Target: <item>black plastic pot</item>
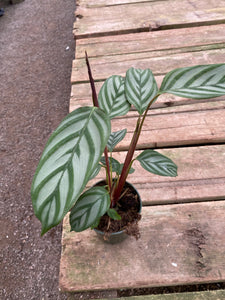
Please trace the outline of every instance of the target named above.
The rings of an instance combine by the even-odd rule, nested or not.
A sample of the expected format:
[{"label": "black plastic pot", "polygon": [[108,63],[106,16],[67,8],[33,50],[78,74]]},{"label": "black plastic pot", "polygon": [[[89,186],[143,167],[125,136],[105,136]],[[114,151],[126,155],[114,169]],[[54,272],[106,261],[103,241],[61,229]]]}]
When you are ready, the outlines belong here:
[{"label": "black plastic pot", "polygon": [[[119,243],[126,239],[128,236],[125,231],[126,230],[117,231],[119,232],[110,233],[106,235],[106,233],[102,231],[95,229],[94,230],[95,232],[99,238],[101,240],[107,243],[114,244]],[[142,203],[141,198],[138,192],[133,185],[128,182],[126,182],[126,185],[130,186],[136,193],[138,197],[139,203],[140,204],[139,213],[141,212],[142,207]],[[104,181],[100,181],[100,182],[95,185],[97,185]]]}]

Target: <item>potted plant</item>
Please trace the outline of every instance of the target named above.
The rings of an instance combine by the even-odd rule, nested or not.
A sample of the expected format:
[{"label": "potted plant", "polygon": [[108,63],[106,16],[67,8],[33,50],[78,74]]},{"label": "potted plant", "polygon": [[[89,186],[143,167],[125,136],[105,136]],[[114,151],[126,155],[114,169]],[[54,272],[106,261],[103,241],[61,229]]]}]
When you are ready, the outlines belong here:
[{"label": "potted plant", "polygon": [[[193,67],[179,68],[167,73],[163,80],[160,88],[157,87],[156,81],[150,69],[145,70],[130,68],[126,73],[125,77],[113,75],[106,80],[97,96],[89,62],[86,54],[86,60],[93,98],[93,106],[87,107],[81,107],[68,114],[48,140],[33,179],[31,192],[33,206],[35,214],[42,224],[42,235],[59,223],[70,210],[70,218],[71,230],[79,232],[91,228],[103,228],[106,233],[113,223],[122,224],[121,206],[124,198],[130,198],[133,193],[131,203],[137,201],[133,221],[129,219],[127,224],[116,230],[132,227],[140,219],[139,215],[141,204],[138,195],[133,187],[125,184],[129,173],[134,172],[132,166],[134,159],[138,161],[145,170],[161,176],[177,176],[177,167],[171,159],[151,149],[143,150],[136,158],[134,155],[140,134],[147,114],[152,105],[161,94],[168,93],[187,98],[202,99],[217,97],[225,94],[225,64],[198,65]],[[113,158],[113,151],[115,147],[124,137],[127,129],[123,128],[116,132],[111,132],[110,120],[115,117],[124,115],[129,112],[132,104],[137,109],[137,120],[130,145],[124,163],[119,162]],[[105,182],[85,190],[88,181],[96,176],[101,168],[105,168],[106,174]],[[138,236],[136,229],[134,235]]]}]

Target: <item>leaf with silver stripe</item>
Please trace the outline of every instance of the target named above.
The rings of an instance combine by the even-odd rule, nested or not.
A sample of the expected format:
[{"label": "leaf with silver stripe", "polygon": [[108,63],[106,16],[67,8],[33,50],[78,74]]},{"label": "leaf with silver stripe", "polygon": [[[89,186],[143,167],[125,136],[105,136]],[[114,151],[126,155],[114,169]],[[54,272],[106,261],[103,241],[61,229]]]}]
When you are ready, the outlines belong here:
[{"label": "leaf with silver stripe", "polygon": [[[111,157],[107,158],[109,159],[109,162],[110,168],[112,171],[113,172],[119,173],[120,171],[120,162],[117,160]],[[101,159],[102,166],[103,165],[106,169],[106,163],[104,155]]]},{"label": "leaf with silver stripe", "polygon": [[172,160],[165,156],[153,150],[149,149],[145,150],[136,158],[140,163],[143,168],[149,172],[150,172],[157,175],[164,176],[176,177],[177,175],[177,167],[175,163]]},{"label": "leaf with silver stripe", "polygon": [[[124,164],[119,162],[119,161],[111,157],[109,157],[109,163],[111,171],[117,173],[119,175],[121,174]],[[104,155],[101,159],[101,162],[102,166],[106,168],[105,156],[104,158]],[[130,174],[134,173],[135,169],[131,167],[130,166],[129,173]]]},{"label": "leaf with silver stripe", "polygon": [[125,91],[127,100],[138,110],[139,114],[141,114],[145,111],[148,106],[149,102],[157,95],[158,89],[157,84],[153,75],[150,69],[143,70],[139,69],[131,68],[127,71],[125,81]]},{"label": "leaf with silver stripe", "polygon": [[33,206],[35,214],[42,224],[42,235],[51,228],[58,224],[75,203],[80,195],[99,162],[110,134],[111,127],[109,118],[103,111],[95,107],[82,107],[70,113],[61,123],[51,136],[48,141],[44,150],[35,174],[32,184],[31,193]]},{"label": "leaf with silver stripe", "polygon": [[121,116],[126,114],[130,109],[130,104],[127,100],[125,96],[124,87],[124,78],[120,76],[114,75],[113,75],[106,80],[101,88],[99,93],[98,98],[99,107],[108,114],[111,119],[117,116]]},{"label": "leaf with silver stripe", "polygon": [[82,194],[71,211],[70,215],[70,219],[71,231],[80,232],[90,227],[95,224],[97,220],[107,212],[110,206],[110,199],[108,191],[102,187],[93,187]]},{"label": "leaf with silver stripe", "polygon": [[122,141],[125,136],[127,132],[127,129],[122,129],[124,130],[115,131],[117,132],[112,132],[110,135],[107,143],[107,147],[110,152],[112,152],[116,145],[121,141]]},{"label": "leaf with silver stripe", "polygon": [[99,164],[98,164],[92,173],[89,178],[89,180],[91,180],[96,177],[99,173],[101,169],[101,165]]},{"label": "leaf with silver stripe", "polygon": [[168,93],[183,97],[197,99],[204,99],[216,97],[220,96],[225,95],[225,64],[213,64],[209,65],[199,65],[192,67],[179,68],[167,73],[163,80],[162,84],[160,88],[160,94],[164,93]]}]

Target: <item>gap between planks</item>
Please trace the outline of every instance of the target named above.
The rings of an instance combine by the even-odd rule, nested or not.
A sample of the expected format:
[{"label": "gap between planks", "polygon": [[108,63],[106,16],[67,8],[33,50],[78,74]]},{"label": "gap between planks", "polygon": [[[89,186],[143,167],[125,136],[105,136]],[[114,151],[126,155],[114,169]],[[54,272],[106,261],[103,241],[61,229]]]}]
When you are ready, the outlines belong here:
[{"label": "gap between planks", "polygon": [[[176,293],[168,294],[148,295],[136,296],[126,297],[114,298],[110,300],[224,300],[225,298],[225,290],[214,290],[216,291],[211,291],[191,292]],[[102,300],[108,300],[106,299],[99,299]]]},{"label": "gap between planks", "polygon": [[111,36],[107,36],[95,38],[79,39],[76,43],[76,59],[84,58],[85,51],[87,51],[89,58],[114,55],[121,55],[131,53],[150,52],[150,51],[156,54],[162,54],[166,51],[184,51],[185,48],[190,51],[199,47],[205,49],[204,47],[216,46],[224,43],[224,38],[225,24],[218,25],[206,26],[191,28],[187,28],[172,30],[147,32],[131,34]]},{"label": "gap between planks", "polygon": [[[181,203],[225,199],[225,170],[224,166],[225,154],[225,145],[217,145],[213,146],[207,146],[186,148],[162,149],[157,151],[167,156],[175,162],[178,167],[178,177],[167,177],[155,175],[146,171],[142,168],[137,160],[134,160],[133,167],[136,171],[128,176],[128,181],[134,185],[138,189],[144,205],[161,205],[171,203]],[[126,152],[113,152],[113,157],[122,163],[126,157]],[[103,169],[97,177],[88,183],[88,187],[105,178],[105,173]],[[142,152],[140,151],[136,151],[133,158],[135,158]]]},{"label": "gap between planks", "polygon": [[[138,142],[137,149],[155,148],[172,147],[179,146],[213,144],[225,142],[225,136],[224,109],[212,110],[175,113],[164,115],[152,115],[150,114],[146,117],[144,125]],[[112,120],[112,132],[127,128],[127,133],[124,139],[120,143],[117,148],[117,151],[128,150],[137,118],[135,117],[121,118]]]},{"label": "gap between planks", "polygon": [[97,8],[110,6],[121,5],[125,5],[133,3],[141,3],[143,4],[147,2],[165,1],[169,1],[167,0],[106,0],[108,1],[104,0],[91,1],[87,0],[78,0],[76,4],[82,7],[91,8]]},{"label": "gap between planks", "polygon": [[[90,61],[91,66],[93,75],[95,81],[102,81],[110,76],[115,75],[119,75],[124,76],[127,70],[132,67],[137,68],[143,69],[150,68],[153,73],[155,77],[164,75],[168,72],[172,70],[177,68],[205,64],[224,63],[225,48],[220,49],[214,49],[205,51],[189,52],[174,54],[167,55],[163,56],[152,56],[151,52],[130,54],[123,55],[102,57],[92,58]],[[88,82],[88,77],[86,64],[84,59],[77,59],[73,61],[71,80],[71,83],[81,83]]]},{"label": "gap between planks", "polygon": [[154,30],[163,29],[178,28],[194,26],[219,24],[225,22],[225,8],[223,0],[218,0],[216,4],[212,1],[208,1],[200,0],[192,2],[185,0],[181,0],[178,2],[171,0],[166,1],[159,1],[153,2],[149,1],[144,4],[142,3],[133,3],[122,5],[110,6],[105,6],[100,8],[90,8],[79,6],[76,12],[78,18],[74,25],[74,31],[76,38],[83,38],[106,35],[111,35]]}]

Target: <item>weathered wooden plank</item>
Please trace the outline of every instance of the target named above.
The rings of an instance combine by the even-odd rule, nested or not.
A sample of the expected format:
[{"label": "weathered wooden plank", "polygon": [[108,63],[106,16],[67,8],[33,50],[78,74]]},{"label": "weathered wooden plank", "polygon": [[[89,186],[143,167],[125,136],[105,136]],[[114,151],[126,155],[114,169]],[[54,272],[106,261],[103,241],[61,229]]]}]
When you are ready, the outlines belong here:
[{"label": "weathered wooden plank", "polygon": [[[127,70],[132,67],[143,69],[150,68],[155,76],[161,76],[170,71],[176,68],[181,67],[191,66],[199,64],[224,63],[225,48],[220,49],[211,50],[192,52],[188,52],[172,54],[166,54],[166,52],[164,56],[154,56],[151,52],[130,54],[92,58],[90,61],[93,74],[94,78],[99,81],[107,78],[112,75],[119,75],[124,76]],[[86,64],[84,59],[77,59],[73,61],[73,66],[71,78],[72,83],[84,82],[88,82],[88,77]]]},{"label": "weathered wooden plank", "polygon": [[[225,122],[224,111],[225,113],[224,97],[220,97],[220,102],[216,99],[202,103],[197,101],[167,95],[161,97],[161,95],[155,104],[155,109],[150,110],[146,118],[142,132],[138,144],[138,149],[149,148],[159,148],[163,147],[187,145],[220,143],[225,141]],[[125,138],[117,149],[120,150],[124,150],[128,149],[132,135],[137,119],[137,115],[136,111],[131,111],[125,116],[112,120],[112,131],[116,131],[127,127],[127,134]],[[70,111],[71,111],[83,105],[92,105],[91,95],[89,95],[89,99],[76,99],[71,100]],[[79,86],[75,85],[72,91],[74,93],[79,92]],[[167,107],[165,108],[159,109],[159,107]]]},{"label": "weathered wooden plank", "polygon": [[64,291],[77,291],[111,289],[164,286],[225,281],[225,262],[224,258],[225,248],[224,237],[225,215],[225,201],[148,207],[144,207],[140,224],[141,238],[137,241],[129,236],[122,244],[109,245],[99,241],[96,235],[90,230],[79,233],[70,232],[68,218],[65,219],[63,227],[62,252],[60,271],[60,288]]},{"label": "weathered wooden plank", "polygon": [[169,1],[167,0],[106,0],[108,1],[104,0],[91,1],[87,0],[78,0],[76,4],[82,7],[92,8],[99,7],[111,6],[124,4],[137,3],[143,3],[143,4],[147,2],[164,1]]},{"label": "weathered wooden plank", "polygon": [[219,0],[215,3],[213,0],[207,1],[201,0],[195,1],[181,0],[178,2],[171,0],[166,1],[158,1],[154,2],[150,1],[143,3],[135,3],[124,5],[117,5],[101,7],[101,9],[97,8],[87,8],[79,6],[76,12],[78,18],[74,25],[74,33],[77,38],[83,38],[93,36],[97,36],[144,31],[148,31],[154,29],[167,29],[177,27],[188,27],[192,26],[216,24],[225,22],[225,8],[223,0]]},{"label": "weathered wooden plank", "polygon": [[221,24],[219,25],[215,25],[190,28],[184,28],[173,30],[167,30],[148,32],[143,32],[132,34],[99,37],[95,38],[79,39],[76,43],[76,58],[84,58],[85,52],[86,50],[90,58],[91,57],[95,57],[113,55],[120,55],[130,53],[136,53],[154,51],[154,55],[164,55],[165,50],[170,50],[170,52],[187,51],[185,48],[192,48],[188,51],[193,51],[200,47],[204,48],[211,47],[219,47],[224,41],[225,24]]},{"label": "weathered wooden plank", "polygon": [[[214,291],[210,291],[192,292],[178,293],[166,294],[137,296],[125,297],[111,299],[114,300],[221,300],[225,299],[225,291],[223,290],[218,290]],[[107,300],[105,299],[100,299],[103,300]]]},{"label": "weathered wooden plank", "polygon": [[[225,145],[218,145],[214,146],[195,147],[185,148],[180,148],[157,150],[161,153],[171,158],[178,165],[178,176],[174,178],[158,176],[145,171],[140,165],[138,161],[135,161],[133,165],[135,172],[129,175],[128,180],[130,182],[137,188],[141,196],[144,205],[193,202],[211,200],[225,199],[225,170],[224,166],[225,152]],[[99,175],[88,183],[89,187],[95,184],[96,182],[105,178],[105,174],[102,170]],[[125,158],[126,152],[118,152],[113,153],[113,157],[122,163]],[[136,157],[141,151],[136,151],[134,157]]]},{"label": "weathered wooden plank", "polygon": [[[220,108],[224,108],[225,95],[217,98],[218,99],[203,99],[199,100],[193,99],[188,99],[176,96],[175,95],[163,94],[157,100],[153,105],[152,108],[157,108],[157,110],[152,110],[152,114],[157,113],[157,114],[162,113],[169,113],[181,111],[188,111]],[[78,83],[80,84],[75,84],[71,86],[70,112],[81,106],[88,106],[92,105],[92,97],[90,85],[89,83]],[[96,82],[95,84],[97,93],[98,93],[103,83],[104,82]],[[162,79],[157,77],[156,78],[157,83],[160,79],[159,87]],[[130,111],[136,111],[132,106]]]},{"label": "weathered wooden plank", "polygon": [[[171,146],[193,145],[195,144],[199,145],[217,143],[224,143],[225,139],[225,121],[224,123],[225,115],[224,116],[225,109],[220,110],[212,110],[175,113],[164,115],[152,115],[149,113],[145,120],[144,126],[141,133],[137,149],[152,148],[159,148]],[[118,118],[112,120],[112,131],[116,131],[127,128],[127,133],[118,150],[127,150],[134,130],[137,118],[132,117],[128,118]]]},{"label": "weathered wooden plank", "polygon": [[[71,111],[75,109],[77,107],[87,105],[91,105],[92,103],[92,94],[89,81],[88,83],[80,83],[72,84],[71,89],[70,110]],[[165,94],[167,95],[161,95],[153,105],[153,107],[168,107],[174,106],[183,105],[187,104],[187,99],[171,95]],[[98,94],[104,81],[96,81],[95,84],[96,90]],[[163,76],[156,76],[156,80],[159,87],[160,86],[163,78]],[[189,98],[188,103],[192,104],[193,103],[200,103],[200,100],[195,101],[197,100],[192,99],[191,101]],[[202,100],[203,103],[207,100]],[[224,97],[219,98],[223,100]]]}]

